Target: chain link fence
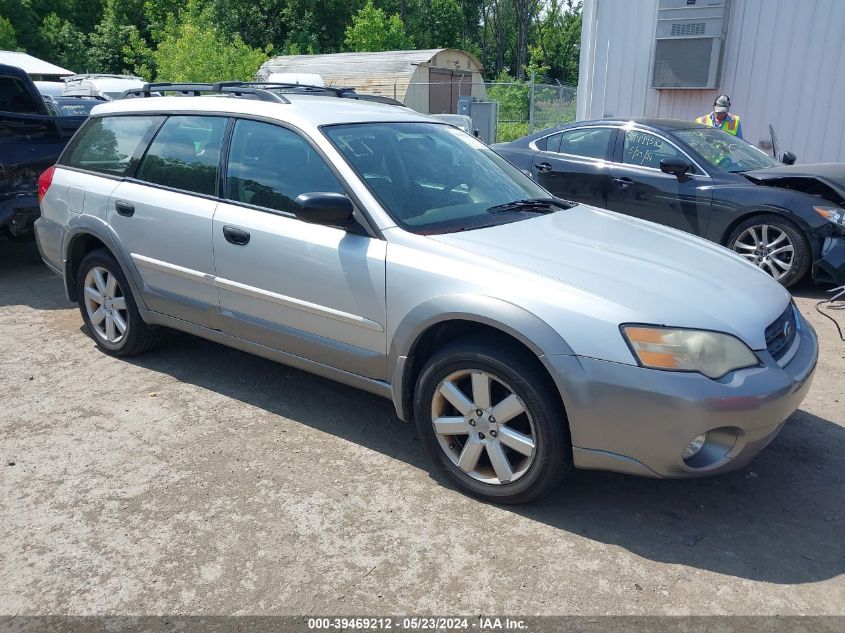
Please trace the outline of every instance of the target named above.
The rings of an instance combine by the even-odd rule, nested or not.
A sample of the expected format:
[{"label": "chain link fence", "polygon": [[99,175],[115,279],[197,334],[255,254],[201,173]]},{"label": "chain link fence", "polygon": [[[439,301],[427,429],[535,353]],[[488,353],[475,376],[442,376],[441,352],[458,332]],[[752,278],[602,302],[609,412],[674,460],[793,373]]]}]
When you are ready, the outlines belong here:
[{"label": "chain link fence", "polygon": [[403,82],[399,80],[392,82],[365,82],[358,86],[351,86],[361,93],[378,95],[395,99],[425,114],[456,113],[459,96],[471,96],[480,101],[496,101],[498,105],[498,114],[496,142],[504,142],[516,139],[532,132],[576,120],[576,88],[558,83],[537,83],[533,79],[525,81],[504,82],[464,82],[457,80],[450,82]]}]

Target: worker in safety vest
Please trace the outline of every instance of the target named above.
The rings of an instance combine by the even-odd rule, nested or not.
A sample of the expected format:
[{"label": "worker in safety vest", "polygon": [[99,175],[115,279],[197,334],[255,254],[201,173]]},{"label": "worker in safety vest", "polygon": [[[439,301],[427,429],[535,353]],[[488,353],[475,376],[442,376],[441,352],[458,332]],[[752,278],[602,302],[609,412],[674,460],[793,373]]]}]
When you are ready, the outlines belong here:
[{"label": "worker in safety vest", "polygon": [[721,95],[715,100],[713,112],[696,118],[696,122],[702,124],[718,128],[741,139],[743,138],[741,125],[739,116],[728,112],[731,105],[730,98],[726,95]]}]

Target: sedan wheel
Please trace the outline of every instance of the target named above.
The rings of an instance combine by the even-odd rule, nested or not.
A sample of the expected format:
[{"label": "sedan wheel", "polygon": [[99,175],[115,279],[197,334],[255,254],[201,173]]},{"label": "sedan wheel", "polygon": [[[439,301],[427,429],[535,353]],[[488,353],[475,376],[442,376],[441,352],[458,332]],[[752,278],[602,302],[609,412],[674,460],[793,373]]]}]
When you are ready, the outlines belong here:
[{"label": "sedan wheel", "polygon": [[790,287],[802,279],[808,272],[812,263],[812,252],[808,236],[802,229],[786,218],[775,214],[760,214],[748,218],[736,226],[725,242],[727,246],[785,286]]},{"label": "sedan wheel", "polygon": [[733,250],[750,261],[769,274],[776,280],[780,280],[789,274],[793,266],[795,255],[795,248],[790,238],[785,231],[776,226],[765,224],[749,226],[738,236],[733,244]]},{"label": "sedan wheel", "polygon": [[535,453],[535,435],[533,423],[524,403],[505,382],[486,372],[478,370],[463,370],[452,373],[440,382],[431,403],[431,419],[440,446],[452,463],[472,478],[488,484],[509,484],[521,478],[531,466]]},{"label": "sedan wheel", "polygon": [[85,277],[83,290],[84,294],[84,303],[90,323],[95,334],[107,343],[116,344],[126,335],[128,326],[127,308],[126,299],[115,275],[111,274],[106,268],[95,266],[90,269]]}]

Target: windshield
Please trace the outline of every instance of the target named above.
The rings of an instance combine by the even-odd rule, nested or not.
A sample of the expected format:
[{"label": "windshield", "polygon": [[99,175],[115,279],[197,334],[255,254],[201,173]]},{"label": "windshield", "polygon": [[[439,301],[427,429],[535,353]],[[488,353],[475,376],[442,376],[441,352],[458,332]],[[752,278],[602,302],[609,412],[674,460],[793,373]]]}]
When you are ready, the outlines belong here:
[{"label": "windshield", "polygon": [[476,139],[448,125],[421,123],[373,123],[326,126],[323,130],[395,221],[406,230],[421,234],[443,233],[478,228],[529,218],[550,210],[529,206],[523,208],[491,208],[521,200],[542,198],[547,200],[551,195],[524,174]]},{"label": "windshield", "polygon": [[761,151],[752,145],[734,136],[716,128],[695,128],[695,129],[674,130],[673,134],[692,148],[701,158],[717,168],[734,173],[777,166],[781,163]]}]

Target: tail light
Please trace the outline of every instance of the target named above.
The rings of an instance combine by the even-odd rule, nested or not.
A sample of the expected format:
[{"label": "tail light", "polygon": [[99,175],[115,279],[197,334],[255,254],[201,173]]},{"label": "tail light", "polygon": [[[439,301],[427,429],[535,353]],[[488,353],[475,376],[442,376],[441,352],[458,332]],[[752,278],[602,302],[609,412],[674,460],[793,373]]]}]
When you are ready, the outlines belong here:
[{"label": "tail light", "polygon": [[55,166],[51,166],[41,174],[38,180],[38,201],[41,202],[46,194],[52,182],[55,169]]}]

